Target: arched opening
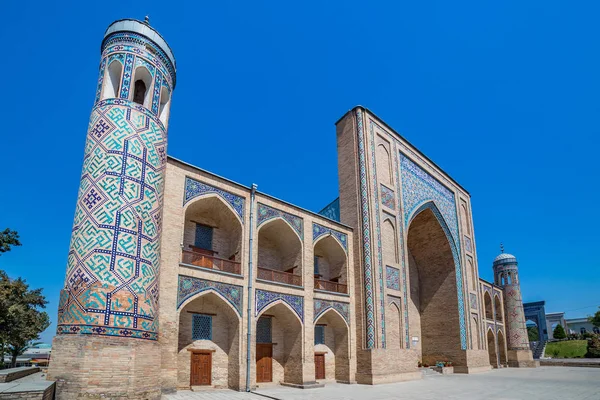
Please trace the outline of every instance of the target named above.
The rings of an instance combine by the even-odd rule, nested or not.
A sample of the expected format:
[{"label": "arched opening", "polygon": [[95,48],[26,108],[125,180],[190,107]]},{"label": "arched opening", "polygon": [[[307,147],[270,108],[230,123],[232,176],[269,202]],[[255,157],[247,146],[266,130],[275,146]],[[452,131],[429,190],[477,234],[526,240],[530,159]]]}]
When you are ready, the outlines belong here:
[{"label": "arched opening", "polygon": [[391,351],[398,356],[400,356],[399,350],[404,347],[403,346],[401,301],[399,297],[392,302],[388,304],[386,315],[386,337],[387,351]]},{"label": "arched opening", "polygon": [[134,102],[147,107],[151,101],[150,96],[150,89],[152,82],[152,76],[148,70],[144,67],[138,67],[135,71],[134,77],[133,98]]},{"label": "arched opening", "polygon": [[465,365],[466,361],[461,350],[460,323],[455,266],[450,243],[436,216],[431,209],[427,208],[415,217],[410,224],[408,231],[407,243],[409,259],[409,272],[410,290],[409,317],[411,328],[410,336],[419,339],[414,347],[420,352],[422,362],[432,365],[437,361],[450,361],[457,365]]},{"label": "arched opening", "polygon": [[258,265],[257,278],[263,280],[282,283],[297,286],[302,286],[302,244],[298,236],[290,225],[281,218],[277,218],[265,223],[259,228],[258,237]]},{"label": "arched opening", "polygon": [[166,126],[168,121],[170,109],[170,95],[168,87],[162,86],[160,93],[159,116],[160,121]]},{"label": "arched opening", "polygon": [[314,345],[315,359],[315,380],[337,381],[346,382],[350,382],[349,343],[348,326],[343,318],[334,309],[330,309],[319,317],[315,323],[315,341]]},{"label": "arched opening", "polygon": [[255,351],[256,367],[256,383],[262,383],[271,382],[302,383],[302,334],[303,328],[301,322],[292,310],[283,302],[277,302],[262,312],[257,321],[256,332],[256,347]]},{"label": "arched opening", "polygon": [[336,239],[331,235],[319,239],[314,248],[314,267],[315,289],[341,293],[348,293],[347,270],[347,257],[345,251]]},{"label": "arched opening", "polygon": [[527,320],[526,322],[526,326],[528,334],[529,343],[539,341],[539,331],[537,323],[531,320]]},{"label": "arched opening", "polygon": [[473,333],[475,337],[473,343],[474,350],[475,349],[481,349],[481,344],[480,331],[478,319],[474,317],[472,321],[473,327]]},{"label": "arched opening", "polygon": [[494,298],[494,305],[496,316],[496,320],[502,322],[504,321],[503,316],[502,304],[501,303],[498,295],[495,295]]},{"label": "arched opening", "polygon": [[484,294],[484,301],[485,313],[486,319],[491,320],[495,319],[494,318],[493,310],[492,305],[492,300],[490,294],[486,291]]},{"label": "arched opening", "polygon": [[387,219],[383,222],[382,231],[382,238],[383,260],[386,265],[392,266],[399,263],[397,240],[396,231],[393,222],[389,219]]},{"label": "arched opening", "polygon": [[120,86],[122,74],[123,67],[121,63],[117,60],[113,60],[109,65],[105,73],[103,88],[101,99],[104,100],[110,98],[114,98],[118,97]]},{"label": "arched opening", "polygon": [[185,215],[182,259],[183,263],[209,269],[241,275],[241,246],[242,226],[240,221],[232,209],[228,207],[224,201],[216,195],[212,195],[198,199],[190,204],[186,210]]},{"label": "arched opening", "polygon": [[500,364],[502,366],[506,366],[507,362],[506,345],[503,332],[499,329],[497,335],[498,348]]},{"label": "arched opening", "polygon": [[494,334],[492,330],[488,329],[487,335],[487,339],[489,358],[490,365],[494,368],[498,368],[498,361],[496,349],[496,342]]},{"label": "arched opening", "polygon": [[391,185],[391,165],[389,152],[384,144],[380,144],[377,146],[376,163],[377,173],[379,181],[387,185]]},{"label": "arched opening", "polygon": [[205,386],[228,388],[239,390],[240,386],[239,364],[241,360],[240,341],[240,320],[238,315],[231,305],[221,297],[210,290],[202,294],[188,302],[179,312],[178,356],[178,387]]}]

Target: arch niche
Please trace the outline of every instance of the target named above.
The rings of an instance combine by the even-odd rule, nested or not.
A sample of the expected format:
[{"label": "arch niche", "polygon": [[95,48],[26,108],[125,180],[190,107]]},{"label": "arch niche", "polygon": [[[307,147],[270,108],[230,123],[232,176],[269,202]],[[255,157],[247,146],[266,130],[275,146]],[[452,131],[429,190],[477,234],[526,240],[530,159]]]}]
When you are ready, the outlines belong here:
[{"label": "arch niche", "polygon": [[498,330],[497,337],[498,348],[499,358],[500,365],[503,366],[507,365],[506,344],[502,330]]},{"label": "arch niche", "polygon": [[410,336],[421,338],[415,347],[420,352],[423,363],[433,364],[437,361],[450,361],[459,366],[467,365],[461,346],[460,320],[455,263],[450,241],[441,224],[446,225],[432,202],[424,204],[409,223],[407,242],[409,261],[410,299],[409,306],[411,329]]},{"label": "arch niche", "polygon": [[338,240],[332,235],[326,235],[318,239],[314,246],[314,267],[315,289],[330,291],[335,292],[348,293],[347,268],[347,256],[344,249]]},{"label": "arch niche", "polygon": [[[185,388],[192,386],[206,386],[222,388],[240,389],[240,374],[239,367],[241,359],[240,326],[241,319],[232,305],[219,294],[212,290],[207,290],[188,300],[179,310],[178,333],[178,387]],[[201,378],[207,373],[194,368],[194,362],[205,362],[205,360],[194,360],[195,353],[210,359],[210,376],[208,382]],[[200,337],[198,337],[198,328],[194,320],[198,316],[203,316],[205,326]]]},{"label": "arch niche", "polygon": [[281,382],[302,384],[302,378],[303,324],[295,312],[285,302],[278,300],[261,312],[256,320],[255,353],[256,383]]},{"label": "arch niche", "polygon": [[490,320],[494,320],[494,316],[493,312],[491,294],[490,296],[489,292],[485,291],[484,294],[484,299],[485,315],[486,319]]},{"label": "arch niche", "polygon": [[490,365],[494,368],[498,368],[498,361],[496,349],[496,342],[494,334],[492,330],[488,328],[487,335],[487,341]]},{"label": "arch niche", "polygon": [[258,265],[257,278],[264,280],[284,283],[296,286],[302,286],[302,243],[300,238],[296,232],[287,221],[281,218],[277,218],[267,221],[259,227],[258,236]]},{"label": "arch niche", "polygon": [[[320,354],[324,355],[325,363],[325,380],[350,383],[349,344],[349,328],[343,317],[336,311],[332,307],[319,316],[315,323],[315,327],[318,325],[323,327],[324,331],[324,343],[317,344],[317,337],[315,337],[315,345],[314,350],[316,356]],[[315,362],[317,361],[315,356]]]}]

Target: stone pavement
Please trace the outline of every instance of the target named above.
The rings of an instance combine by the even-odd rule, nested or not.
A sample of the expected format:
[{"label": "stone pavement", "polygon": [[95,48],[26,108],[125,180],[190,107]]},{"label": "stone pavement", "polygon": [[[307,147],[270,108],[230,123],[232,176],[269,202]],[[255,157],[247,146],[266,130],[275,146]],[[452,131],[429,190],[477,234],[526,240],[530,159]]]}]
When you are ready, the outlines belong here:
[{"label": "stone pavement", "polygon": [[[325,388],[305,390],[278,386],[258,390],[257,392],[275,399],[288,400],[311,400],[316,399],[339,400],[401,400],[405,399],[428,400],[474,400],[478,399],[493,400],[562,400],[570,399],[585,400],[600,400],[600,368],[566,367],[541,367],[534,369],[516,369],[510,368],[470,375],[463,374],[428,376],[422,380],[374,386],[358,385],[326,384]],[[267,400],[267,398],[256,394],[221,390],[199,392],[181,391],[176,394],[163,396],[163,400]]]}]

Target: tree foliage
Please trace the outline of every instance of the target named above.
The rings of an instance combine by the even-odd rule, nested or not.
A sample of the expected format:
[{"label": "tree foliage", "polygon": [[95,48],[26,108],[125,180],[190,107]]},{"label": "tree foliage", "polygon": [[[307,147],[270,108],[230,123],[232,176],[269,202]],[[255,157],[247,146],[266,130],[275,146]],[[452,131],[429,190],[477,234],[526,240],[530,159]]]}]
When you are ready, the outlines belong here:
[{"label": "tree foliage", "polygon": [[593,324],[594,326],[599,327],[600,327],[600,306],[599,309],[593,316],[588,317],[589,322]]},{"label": "tree foliage", "polygon": [[12,357],[12,366],[16,365],[16,358],[28,348],[31,341],[39,339],[39,334],[45,330],[50,324],[48,314],[41,310],[48,303],[42,293],[42,289],[30,289],[26,281],[20,278],[10,279],[4,271],[0,270],[0,351],[2,355],[8,350]]},{"label": "tree foliage", "polygon": [[12,231],[8,228],[4,229],[6,230],[0,232],[0,254],[10,251],[12,246],[21,246],[19,239],[19,235],[16,231]]},{"label": "tree foliage", "polygon": [[558,324],[553,331],[553,338],[556,339],[565,339],[566,337],[566,333],[564,329],[561,324]]},{"label": "tree foliage", "polygon": [[527,329],[528,334],[528,338],[530,342],[539,340],[539,334],[537,326],[528,326]]}]

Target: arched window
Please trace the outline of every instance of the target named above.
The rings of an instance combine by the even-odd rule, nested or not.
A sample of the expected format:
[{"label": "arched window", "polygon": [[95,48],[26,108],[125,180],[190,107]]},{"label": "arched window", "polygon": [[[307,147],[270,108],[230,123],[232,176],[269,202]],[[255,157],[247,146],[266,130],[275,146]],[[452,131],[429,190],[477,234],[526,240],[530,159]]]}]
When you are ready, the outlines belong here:
[{"label": "arched window", "polygon": [[135,71],[134,79],[133,96],[133,100],[134,102],[147,107],[151,101],[150,96],[150,89],[152,81],[152,77],[149,71],[144,67],[138,67]]},{"label": "arched window", "polygon": [[168,87],[163,86],[161,89],[160,95],[159,118],[165,127],[168,120],[169,115],[170,103],[170,95]]},{"label": "arched window", "polygon": [[392,185],[391,176],[391,161],[389,152],[384,144],[380,144],[377,146],[376,163],[377,173],[379,181],[388,185]]},{"label": "arched window", "polygon": [[385,263],[389,265],[392,264],[397,264],[399,261],[397,243],[396,236],[396,232],[393,224],[390,219],[386,219],[383,223],[383,258]]},{"label": "arched window", "polygon": [[108,67],[104,79],[103,90],[101,98],[103,100],[110,98],[114,98],[118,97],[120,86],[123,68],[121,63],[117,60],[113,60]]}]

